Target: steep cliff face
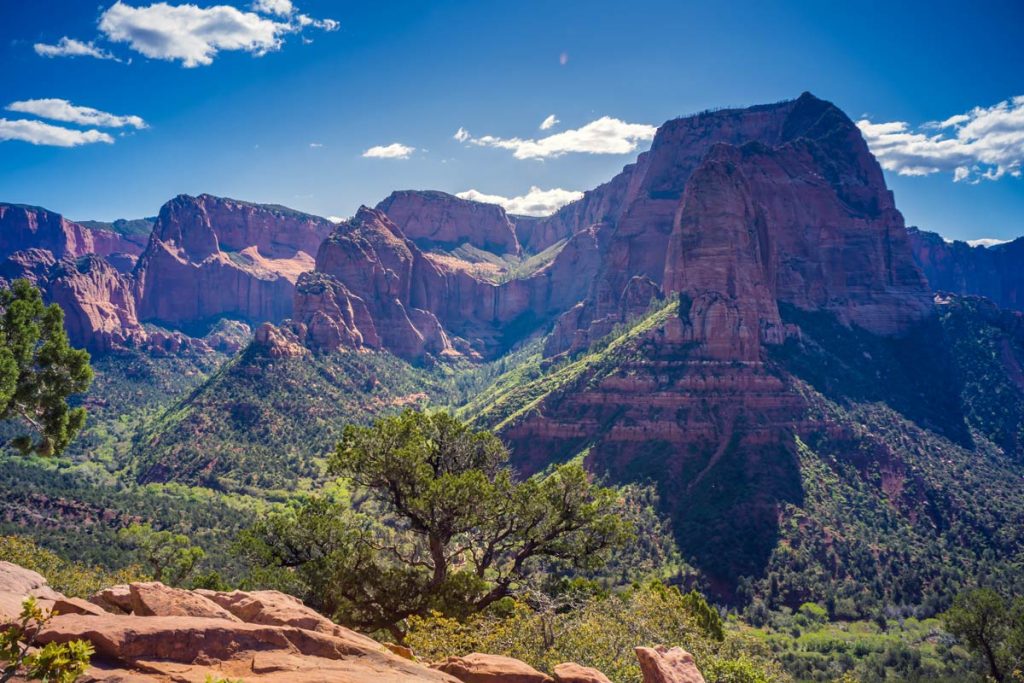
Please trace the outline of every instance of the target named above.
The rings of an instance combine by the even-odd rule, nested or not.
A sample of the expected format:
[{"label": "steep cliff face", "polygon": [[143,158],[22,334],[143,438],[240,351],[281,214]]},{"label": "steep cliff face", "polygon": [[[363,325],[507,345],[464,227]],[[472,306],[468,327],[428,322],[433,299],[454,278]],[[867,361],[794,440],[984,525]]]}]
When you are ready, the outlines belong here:
[{"label": "steep cliff face", "polygon": [[95,255],[87,255],[76,259],[64,259],[51,274],[45,287],[49,300],[61,306],[65,314],[65,326],[71,340],[93,351],[104,352],[126,347],[143,345],[148,337],[137,317],[131,280],[120,273],[104,259]]},{"label": "steep cliff face", "polygon": [[1024,311],[1024,237],[1009,242],[988,247],[970,245],[962,241],[946,242],[939,234],[910,228],[908,232],[915,260],[934,290],[964,295],[975,295],[987,297],[1001,307]]},{"label": "steep cliff face", "polygon": [[[880,170],[854,124],[837,108],[806,93],[794,101],[739,110],[724,110],[671,121],[660,128],[651,149],[617,178],[549,219],[572,227],[595,217],[595,205],[611,226],[602,266],[582,309],[569,314],[586,337],[597,337],[619,320],[619,302],[631,277],[648,277],[667,293],[686,292],[703,311],[712,314],[719,331],[761,337],[761,330],[778,342],[776,300],[811,309],[827,308],[850,322],[882,334],[897,333],[929,311],[928,290],[911,257],[903,224]],[[758,297],[754,319],[741,321],[728,302]],[[732,254],[722,231],[741,244],[741,253]],[[568,349],[549,345],[549,354]],[[699,300],[713,295],[718,304]]]},{"label": "steep cliff face", "polygon": [[[619,178],[562,213],[561,219],[588,219],[589,206],[605,205],[604,222],[592,227],[601,257],[589,291],[558,319],[545,351],[580,353],[522,392],[522,401],[490,410],[484,420],[501,431],[522,470],[535,472],[557,459],[585,452],[589,467],[620,481],[651,479],[657,483],[680,536],[720,550],[720,558],[701,558],[701,565],[727,588],[740,576],[760,574],[773,551],[782,509],[802,504],[801,471],[794,435],[806,436],[831,427],[813,412],[800,378],[776,357],[784,347],[820,348],[802,326],[818,315],[882,348],[920,330],[934,312],[930,291],[912,257],[905,228],[878,166],[853,123],[832,105],[806,94],[795,101],[745,110],[716,112],[670,122],[660,129],[651,150]],[[595,348],[594,341],[632,319],[630,331]],[[669,299],[655,313],[645,311],[662,297]]]},{"label": "steep cliff face", "polygon": [[191,331],[203,330],[220,317],[236,317],[250,322],[279,321],[291,314],[295,282],[302,273],[313,269],[315,251],[334,226],[330,221],[273,205],[259,205],[204,195],[193,197],[182,195],[169,202],[162,208],[146,251],[140,257],[135,272],[138,285],[138,306],[140,318]]},{"label": "steep cliff face", "polygon": [[103,257],[124,253],[133,247],[114,232],[86,228],[45,209],[0,203],[0,280],[7,282],[20,278],[27,278],[42,291],[47,302],[59,304],[64,311],[66,327],[72,344],[98,352],[144,343],[147,335],[137,319],[131,278],[119,272]]},{"label": "steep cliff face", "polygon": [[138,254],[141,250],[134,244],[113,231],[101,229],[91,229],[66,219],[61,215],[39,207],[0,203],[0,260],[16,252],[31,248],[46,249],[58,259],[66,256],[75,257],[91,254],[105,256],[115,253]]},{"label": "steep cliff face", "polygon": [[468,243],[480,249],[497,254],[519,254],[520,248],[513,223],[500,206],[465,200],[442,192],[396,191],[375,207],[386,214],[391,221],[398,226],[406,237],[422,248],[427,249],[436,246],[451,248]]}]

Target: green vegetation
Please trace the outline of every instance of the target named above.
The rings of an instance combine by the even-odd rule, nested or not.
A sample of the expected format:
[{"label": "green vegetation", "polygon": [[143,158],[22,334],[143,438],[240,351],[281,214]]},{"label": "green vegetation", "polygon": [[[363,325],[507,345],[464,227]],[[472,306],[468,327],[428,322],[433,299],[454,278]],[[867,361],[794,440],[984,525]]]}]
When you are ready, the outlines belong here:
[{"label": "green vegetation", "polygon": [[5,422],[6,431],[14,430],[16,434],[6,442],[22,454],[59,455],[83,427],[87,413],[83,407],[71,408],[68,403],[69,396],[86,392],[92,379],[88,353],[71,347],[63,322],[63,310],[56,304],[44,305],[41,293],[26,280],[16,280],[10,288],[0,289],[0,420]]},{"label": "green vegetation", "polygon": [[551,672],[558,663],[570,661],[597,668],[617,683],[639,683],[642,679],[633,648],[637,646],[681,646],[695,656],[696,663],[709,683],[770,683],[790,680],[768,650],[756,640],[733,630],[726,631],[715,613],[698,594],[683,595],[676,589],[655,581],[609,593],[577,590],[555,595],[529,595],[518,601],[508,600],[462,621],[436,613],[411,618],[407,643],[420,655],[433,661],[474,651],[495,653],[518,658],[541,670]]},{"label": "green vegetation", "polygon": [[136,524],[119,530],[119,538],[135,550],[140,564],[148,568],[154,581],[160,581],[172,586],[181,585],[194,571],[205,555],[202,549],[192,544],[187,536],[167,531],[155,531],[150,524]]},{"label": "green vegetation", "polygon": [[254,526],[242,546],[255,565],[298,569],[320,607],[348,624],[370,631],[386,630],[401,640],[405,619],[435,610],[445,615],[464,616],[483,610],[535,581],[542,573],[559,568],[596,568],[629,537],[613,491],[593,485],[580,465],[563,465],[547,477],[516,481],[507,466],[508,454],[501,442],[490,432],[475,432],[448,414],[407,411],[398,416],[382,418],[369,428],[347,426],[329,465],[330,472],[350,483],[357,495],[365,496],[369,512],[349,511],[318,498],[292,515],[273,517]]},{"label": "green vegetation", "polygon": [[149,237],[157,218],[156,216],[138,219],[118,219],[111,222],[90,220],[77,222],[87,228],[111,231],[127,237],[136,237],[142,244]]},{"label": "green vegetation", "polygon": [[[620,325],[586,351],[574,358],[544,369],[539,354],[528,356],[495,380],[492,386],[482,391],[461,408],[460,415],[477,424],[497,431],[509,425],[536,408],[553,392],[567,392],[593,385],[602,377],[615,371],[626,359],[637,355],[637,341],[678,313],[678,299],[669,298],[655,303],[647,314],[627,325]],[[575,454],[566,454],[567,458]]]},{"label": "green vegetation", "polygon": [[19,675],[28,680],[39,680],[50,683],[72,683],[85,672],[94,651],[92,645],[86,641],[76,640],[65,643],[49,643],[40,648],[36,648],[36,636],[52,618],[53,612],[44,613],[38,606],[35,598],[30,597],[24,601],[19,622],[10,626],[0,634],[0,661],[3,667],[0,671],[0,683],[5,683]]},{"label": "green vegetation", "polygon": [[133,566],[113,572],[98,566],[91,566],[67,560],[53,552],[39,546],[30,539],[17,536],[0,536],[0,560],[11,562],[27,569],[37,572],[46,577],[51,587],[65,595],[77,597],[86,597],[103,588],[113,585],[149,579],[138,566]]},{"label": "green vegetation", "polygon": [[770,615],[762,626],[753,628],[734,620],[729,624],[730,628],[760,642],[780,660],[789,674],[799,683],[828,682],[844,680],[878,683],[885,681],[944,681],[950,683],[973,680],[967,653],[942,627],[941,622],[935,618],[919,620],[914,617],[868,621],[828,621],[784,609]]},{"label": "green vegetation", "polygon": [[1021,680],[1024,676],[1024,597],[1019,597],[1011,602],[1005,601],[994,589],[980,588],[963,593],[957,597],[952,608],[945,613],[942,618],[946,629],[961,640],[981,662],[979,669],[999,683],[1011,680]]},{"label": "green vegetation", "polygon": [[447,367],[416,368],[387,353],[346,351],[305,358],[270,359],[251,346],[216,372],[208,381],[141,430],[134,447],[135,468],[140,482],[175,481],[206,486],[218,490],[284,498],[297,491],[311,491],[323,478],[328,446],[340,437],[345,423],[365,424],[378,416],[434,401],[442,402],[455,385],[455,370]]}]

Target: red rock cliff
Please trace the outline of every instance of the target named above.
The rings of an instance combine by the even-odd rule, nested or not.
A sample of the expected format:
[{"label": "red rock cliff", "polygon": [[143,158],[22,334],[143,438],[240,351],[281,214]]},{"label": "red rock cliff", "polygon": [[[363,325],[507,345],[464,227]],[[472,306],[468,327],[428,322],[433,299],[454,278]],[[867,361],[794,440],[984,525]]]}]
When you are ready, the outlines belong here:
[{"label": "red rock cliff", "polygon": [[290,315],[295,283],[301,273],[312,270],[317,247],[334,226],[328,220],[272,205],[260,205],[203,195],[196,197],[182,195],[169,202],[162,208],[146,251],[141,255],[135,272],[138,283],[138,307],[140,317],[187,330],[201,330],[221,317],[237,317],[250,322],[279,321]]}]

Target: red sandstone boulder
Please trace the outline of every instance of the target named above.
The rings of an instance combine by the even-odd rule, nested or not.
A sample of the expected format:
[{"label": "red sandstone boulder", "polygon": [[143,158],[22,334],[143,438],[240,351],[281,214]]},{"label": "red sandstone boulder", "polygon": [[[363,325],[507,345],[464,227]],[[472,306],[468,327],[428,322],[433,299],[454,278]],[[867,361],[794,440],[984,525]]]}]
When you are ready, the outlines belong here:
[{"label": "red sandstone boulder", "polygon": [[635,648],[635,652],[639,661],[643,676],[644,683],[705,683],[705,679],[695,665],[692,655],[679,647],[667,648],[663,646],[658,646],[654,648],[640,647]]},{"label": "red sandstone boulder", "polygon": [[556,683],[611,683],[611,681],[601,672],[594,668],[586,667],[573,663],[563,663],[556,666],[553,671],[553,676]]},{"label": "red sandstone boulder", "polygon": [[200,617],[233,621],[240,621],[235,616],[211,600],[196,593],[167,586],[159,582],[144,582],[129,584],[132,615],[147,617],[153,616],[168,617]]},{"label": "red sandstone boulder", "polygon": [[116,614],[130,614],[132,611],[131,590],[127,583],[106,588],[96,592],[88,598],[89,602],[98,606],[108,612]]},{"label": "red sandstone boulder", "polygon": [[65,597],[50,588],[45,579],[38,573],[6,561],[0,561],[0,624],[15,621],[21,612],[23,601],[29,597],[37,597],[46,608],[55,600]]},{"label": "red sandstone boulder", "polygon": [[54,600],[51,608],[54,614],[74,614],[100,616],[109,613],[98,605],[76,597],[61,597]]},{"label": "red sandstone boulder", "polygon": [[522,661],[508,657],[478,653],[474,653],[463,657],[450,657],[444,662],[433,665],[437,669],[453,676],[464,683],[550,683],[552,678],[534,669]]}]

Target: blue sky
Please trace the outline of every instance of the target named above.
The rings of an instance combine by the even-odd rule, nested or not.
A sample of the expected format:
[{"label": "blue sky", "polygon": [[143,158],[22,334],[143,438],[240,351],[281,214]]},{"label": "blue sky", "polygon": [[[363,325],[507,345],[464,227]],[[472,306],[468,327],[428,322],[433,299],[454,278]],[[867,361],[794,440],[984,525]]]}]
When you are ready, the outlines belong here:
[{"label": "blue sky", "polygon": [[[962,239],[1024,235],[1024,180],[1019,176],[1024,144],[1024,7],[1020,2],[837,3],[533,2],[330,2],[319,0],[230,0],[154,3],[149,0],[0,0],[0,72],[5,75],[0,120],[0,200],[41,205],[76,219],[152,216],[172,195],[202,192],[286,205],[322,215],[348,216],[361,204],[373,205],[394,189],[436,189],[511,198],[527,195],[531,189],[579,191],[607,180],[649,143],[648,127],[704,108],[778,101],[809,90],[871,124],[869,139],[883,152],[888,181],[908,222]],[[540,208],[572,196],[566,192],[531,195]],[[383,147],[385,158],[363,156],[373,147]],[[559,121],[544,131],[539,125],[552,114]],[[452,137],[461,127],[470,137]]]}]

